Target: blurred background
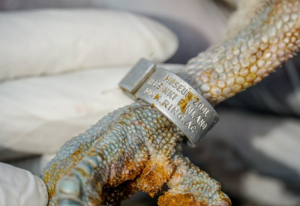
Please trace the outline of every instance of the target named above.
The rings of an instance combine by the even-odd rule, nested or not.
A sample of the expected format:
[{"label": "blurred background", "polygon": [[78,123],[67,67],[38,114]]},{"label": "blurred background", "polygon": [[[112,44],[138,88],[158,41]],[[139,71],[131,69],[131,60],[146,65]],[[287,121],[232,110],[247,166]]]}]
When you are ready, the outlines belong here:
[{"label": "blurred background", "polygon": [[[139,58],[144,57],[158,63],[163,63],[166,68],[176,71],[190,59],[219,40],[226,34],[231,15],[237,10],[234,0],[223,1],[219,0],[166,0],[160,1],[116,0],[0,0],[0,160],[28,170],[37,176],[62,144],[72,137],[83,132],[108,113],[131,102],[118,88],[117,84],[130,68]],[[263,81],[217,106],[217,110],[220,116],[220,121],[195,149],[184,146],[184,153],[195,164],[221,183],[224,192],[229,195],[234,205],[251,206],[267,205],[290,206],[300,204],[300,88],[299,73],[300,60],[297,55]],[[147,194],[139,193],[121,205],[156,205],[157,197],[152,199]]]}]

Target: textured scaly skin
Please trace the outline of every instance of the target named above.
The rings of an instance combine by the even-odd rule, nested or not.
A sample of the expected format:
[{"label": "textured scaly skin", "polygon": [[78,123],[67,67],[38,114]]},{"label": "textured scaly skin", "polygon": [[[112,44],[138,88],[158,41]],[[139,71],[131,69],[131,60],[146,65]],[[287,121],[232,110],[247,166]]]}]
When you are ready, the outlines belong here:
[{"label": "textured scaly skin", "polygon": [[[57,155],[46,167],[42,176],[47,186],[49,194],[49,206],[57,205],[96,205],[107,204],[116,205],[137,191],[144,191],[152,195],[162,190],[163,184],[167,184],[169,189],[159,198],[158,205],[232,205],[229,199],[221,190],[220,184],[203,171],[192,164],[181,153],[181,143],[184,136],[180,131],[157,110],[144,102],[139,101],[109,114],[84,133],[67,142],[60,150]],[[251,22],[233,36],[214,46],[190,60],[185,68],[178,74],[188,82],[204,96],[210,103],[214,105],[259,82],[283,62],[292,57],[299,47],[300,43],[300,2],[296,0],[266,1],[261,3],[261,9],[256,12]]]}]

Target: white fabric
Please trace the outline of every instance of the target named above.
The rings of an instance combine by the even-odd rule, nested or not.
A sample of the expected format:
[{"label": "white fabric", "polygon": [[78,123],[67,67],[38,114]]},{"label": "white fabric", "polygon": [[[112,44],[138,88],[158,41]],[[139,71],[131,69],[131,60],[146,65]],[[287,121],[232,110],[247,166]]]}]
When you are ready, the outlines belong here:
[{"label": "white fabric", "polygon": [[17,168],[8,164],[0,163],[0,206],[46,206],[48,201],[48,195],[47,191],[46,186],[42,180],[38,177],[25,170]]},{"label": "white fabric", "polygon": [[[98,121],[105,115],[120,107],[130,104],[133,101],[125,95],[118,87],[118,83],[125,75],[131,67],[119,67],[117,68],[106,68],[82,71],[56,76],[41,77],[31,78],[5,82],[0,85],[0,103],[1,107],[0,114],[0,158],[11,151],[24,152],[34,154],[54,153],[69,139],[83,132]],[[180,67],[180,65],[174,66],[169,65],[165,67],[173,70]]]},{"label": "white fabric", "polygon": [[171,57],[175,52],[178,46],[178,42],[176,36],[168,29],[164,26],[148,18],[124,12],[109,11],[101,10],[86,9],[84,10],[43,10],[16,12],[6,12],[0,13],[0,81],[20,77],[36,75],[55,74],[70,71],[111,66],[117,66],[132,65],[142,57],[149,59],[155,62],[162,62]]}]

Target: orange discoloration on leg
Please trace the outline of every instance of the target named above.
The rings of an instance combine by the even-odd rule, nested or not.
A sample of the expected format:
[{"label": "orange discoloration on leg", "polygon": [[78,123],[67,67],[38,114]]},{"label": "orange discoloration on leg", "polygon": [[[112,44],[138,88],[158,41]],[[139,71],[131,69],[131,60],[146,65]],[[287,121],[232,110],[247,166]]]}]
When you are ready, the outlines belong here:
[{"label": "orange discoloration on leg", "polygon": [[[48,172],[47,170],[44,176],[43,175],[43,180],[46,184],[46,186],[48,182],[53,181],[54,178],[55,182],[56,182],[61,178],[59,177],[54,177],[53,173],[50,171],[55,170],[56,170],[58,164],[53,164]],[[48,186],[47,188],[48,192],[48,196],[49,198],[54,197],[55,193],[55,187],[50,187]]]},{"label": "orange discoloration on leg", "polygon": [[161,206],[180,206],[207,206],[208,204],[204,202],[197,202],[193,195],[189,194],[176,194],[172,195],[168,193],[167,193],[162,196],[159,197],[158,201],[158,205]]},{"label": "orange discoloration on leg", "polygon": [[227,202],[228,206],[232,205],[232,203],[230,199],[226,196],[224,194],[222,191],[219,191],[218,194],[219,194],[221,198],[224,202],[223,204],[225,205]]},{"label": "orange discoloration on leg", "polygon": [[114,177],[110,177],[108,180],[107,185],[109,185],[111,187],[115,187],[128,180],[132,180],[136,178],[142,171],[145,166],[146,162],[142,162],[138,164],[128,158],[126,158],[125,163],[123,167],[123,169],[121,173],[115,175]]},{"label": "orange discoloration on leg", "polygon": [[[199,201],[191,194],[171,194],[168,192],[165,193],[165,194],[159,197],[158,201],[158,205],[161,206],[205,206],[212,205],[208,203],[208,198],[204,198],[203,200]],[[231,202],[229,198],[224,196],[222,192],[220,192],[220,194],[222,197],[222,202],[217,206],[230,206],[231,204]]]},{"label": "orange discoloration on leg", "polygon": [[[53,164],[50,169],[46,171],[44,176],[42,178],[46,185],[47,186],[48,194],[49,201],[52,201],[54,198],[56,194],[56,186],[58,181],[63,177],[70,172],[73,167],[83,158],[86,151],[83,144],[81,144],[75,152],[71,154],[72,161],[70,161],[70,167],[68,168],[60,168],[57,163]],[[56,173],[52,172],[55,171],[56,171]],[[51,184],[48,183],[52,182],[51,183]]]},{"label": "orange discoloration on leg", "polygon": [[175,165],[169,160],[165,157],[157,157],[150,159],[148,163],[146,165],[143,171],[137,180],[139,190],[141,190],[147,192],[152,197],[158,192],[159,192],[165,183],[170,179],[175,167]]}]

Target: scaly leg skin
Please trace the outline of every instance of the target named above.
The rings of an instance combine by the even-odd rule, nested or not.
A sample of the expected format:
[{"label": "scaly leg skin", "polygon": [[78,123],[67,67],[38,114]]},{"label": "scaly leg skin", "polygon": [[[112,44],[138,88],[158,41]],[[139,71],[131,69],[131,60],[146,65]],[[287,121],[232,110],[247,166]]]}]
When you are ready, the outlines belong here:
[{"label": "scaly leg skin", "polygon": [[259,82],[266,77],[285,61],[292,57],[298,50],[300,43],[300,4],[299,0],[271,0],[266,1],[259,1],[260,9],[252,13],[255,14],[250,23],[240,30],[236,35],[227,37],[224,41],[212,47],[189,61],[187,66],[183,70],[181,75],[211,103],[214,105]]},{"label": "scaly leg skin", "polygon": [[[193,188],[184,190],[189,195],[189,199],[194,199],[194,202],[202,202],[208,204],[214,202],[218,202],[222,205],[228,205],[229,200],[226,195],[220,192],[220,184],[213,180],[204,172],[189,163],[178,155],[174,158],[175,153],[180,151],[180,146],[183,136],[181,132],[170,121],[154,108],[142,101],[139,101],[108,115],[84,134],[80,135],[64,145],[55,159],[52,160],[45,171],[43,178],[48,187],[49,194],[51,194],[49,205],[91,205],[110,204],[115,205],[139,190],[147,192],[151,195],[156,194],[171,178],[172,174],[189,173],[194,176],[189,182],[199,184],[197,193],[199,196],[193,197]],[[98,138],[93,144],[89,143],[89,148],[82,149],[85,141]],[[52,180],[60,180],[57,187],[57,199],[54,199],[55,195],[55,183],[51,186]],[[113,119],[110,124],[105,123],[111,119]],[[67,166],[71,163],[73,167]],[[68,157],[68,153],[73,154]]]},{"label": "scaly leg skin", "polygon": [[[118,205],[124,199],[129,197],[137,191],[146,191],[152,196],[161,190],[166,183],[170,189],[159,198],[158,205],[231,205],[229,198],[221,190],[220,184],[211,178],[204,172],[189,162],[181,153],[181,142],[184,137],[182,133],[157,110],[144,102],[140,101],[109,114],[90,129],[69,141],[61,148],[57,155],[46,167],[42,176],[47,186],[49,194],[49,206],[60,205],[99,205],[103,204]],[[299,34],[300,26],[300,2],[296,0],[261,1],[261,7],[255,14],[250,23],[232,36],[227,37],[224,41],[193,58],[179,74],[184,79],[200,92],[210,103],[214,105],[259,82],[283,62],[292,57],[298,50],[300,42]]]}]

